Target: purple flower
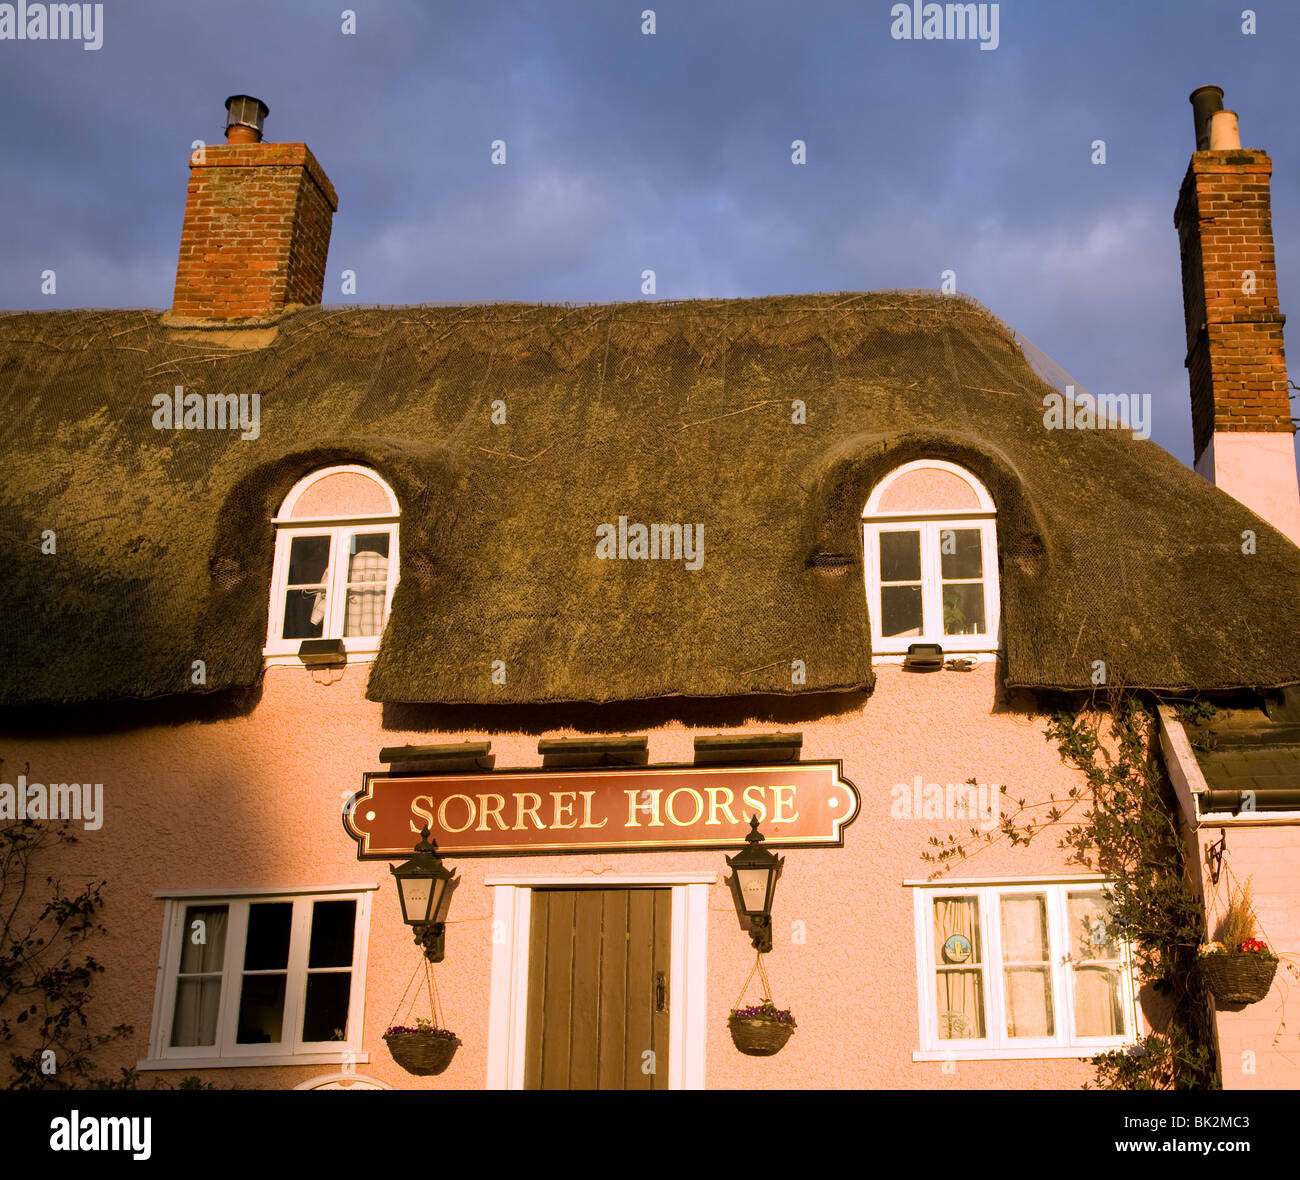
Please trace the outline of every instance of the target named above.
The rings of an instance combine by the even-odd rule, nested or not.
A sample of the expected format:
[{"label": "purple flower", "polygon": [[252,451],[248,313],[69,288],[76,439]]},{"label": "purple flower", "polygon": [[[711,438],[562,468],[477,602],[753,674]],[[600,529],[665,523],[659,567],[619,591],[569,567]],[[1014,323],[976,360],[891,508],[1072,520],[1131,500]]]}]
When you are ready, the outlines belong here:
[{"label": "purple flower", "polygon": [[433,1027],[427,1024],[421,1027],[415,1028],[404,1026],[392,1026],[386,1031],[385,1036],[408,1034],[415,1034],[433,1038],[439,1038],[453,1040],[458,1039],[455,1033],[450,1030]]},{"label": "purple flower", "polygon": [[729,1019],[744,1020],[756,1019],[796,1026],[796,1021],[789,1010],[777,1009],[771,1001],[767,1000],[760,1004],[732,1010],[731,1014]]}]

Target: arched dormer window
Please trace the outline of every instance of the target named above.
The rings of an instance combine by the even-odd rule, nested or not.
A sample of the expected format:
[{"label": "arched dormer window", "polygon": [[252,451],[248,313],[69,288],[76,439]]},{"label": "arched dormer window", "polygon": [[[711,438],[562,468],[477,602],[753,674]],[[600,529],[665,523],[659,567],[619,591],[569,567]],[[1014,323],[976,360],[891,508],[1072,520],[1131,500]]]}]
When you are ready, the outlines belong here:
[{"label": "arched dormer window", "polygon": [[938,643],[946,653],[997,651],[999,644],[1000,605],[996,529],[996,507],[985,486],[965,469],[942,460],[919,460],[897,467],[872,490],[863,513],[865,574],[874,653],[903,654],[912,643]]},{"label": "arched dormer window", "polygon": [[305,639],[340,639],[349,657],[377,652],[397,580],[399,504],[390,486],[371,470],[352,465],[327,468],[311,473],[293,487],[273,521],[276,534],[266,656],[294,656]]}]

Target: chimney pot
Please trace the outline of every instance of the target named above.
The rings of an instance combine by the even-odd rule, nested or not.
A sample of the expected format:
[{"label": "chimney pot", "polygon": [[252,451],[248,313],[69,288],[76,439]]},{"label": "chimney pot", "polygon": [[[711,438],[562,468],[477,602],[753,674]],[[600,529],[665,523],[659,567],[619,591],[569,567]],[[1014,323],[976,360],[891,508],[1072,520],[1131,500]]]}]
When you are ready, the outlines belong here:
[{"label": "chimney pot", "polygon": [[1209,126],[1211,117],[1214,113],[1223,109],[1223,91],[1219,86],[1208,85],[1199,87],[1189,95],[1189,102],[1193,105],[1196,139],[1196,150],[1207,150],[1210,146]]},{"label": "chimney pot", "polygon": [[1209,127],[1209,150],[1219,150],[1239,149],[1241,145],[1237,114],[1228,110],[1218,110],[1211,117]]},{"label": "chimney pot", "polygon": [[225,107],[227,112],[226,129],[226,142],[232,144],[258,143],[262,142],[264,121],[270,110],[260,99],[245,95],[234,95],[226,98]]}]

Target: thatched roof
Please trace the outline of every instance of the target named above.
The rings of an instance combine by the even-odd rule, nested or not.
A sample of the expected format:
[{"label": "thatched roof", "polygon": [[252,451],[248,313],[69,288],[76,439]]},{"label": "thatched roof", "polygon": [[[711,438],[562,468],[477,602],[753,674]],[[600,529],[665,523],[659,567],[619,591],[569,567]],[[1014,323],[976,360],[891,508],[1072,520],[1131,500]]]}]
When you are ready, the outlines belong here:
[{"label": "thatched roof", "polygon": [[[607,700],[858,690],[872,686],[859,516],[871,485],[898,462],[933,455],[968,465],[997,500],[1007,682],[1015,687],[1089,688],[1095,659],[1132,686],[1201,690],[1300,683],[1300,550],[1158,447],[1126,432],[1044,430],[1041,383],[1000,321],[967,299],[888,292],[576,307],[519,305],[305,310],[284,318],[269,346],[243,351],[219,347],[209,335],[171,331],[153,311],[23,313],[0,316],[0,401],[6,408],[0,457],[0,704],[66,702],[193,693],[192,660],[206,662],[206,691],[252,686],[261,677],[273,540],[270,517],[296,479],[324,463],[368,463],[389,480],[402,502],[401,579],[368,694],[383,701],[460,703]],[[705,565],[694,573],[675,561],[598,561],[595,526],[618,519],[705,524]],[[156,431],[150,399],[178,384],[195,393],[261,393],[261,437],[243,442],[236,431]],[[1254,556],[1240,551],[1246,528],[1259,535]],[[806,402],[807,423],[792,423],[792,400]],[[56,554],[40,552],[45,529],[56,534]],[[793,660],[805,661],[806,683],[792,684]],[[495,400],[506,402],[506,423],[492,423]],[[495,660],[505,661],[506,683],[492,682]]]}]

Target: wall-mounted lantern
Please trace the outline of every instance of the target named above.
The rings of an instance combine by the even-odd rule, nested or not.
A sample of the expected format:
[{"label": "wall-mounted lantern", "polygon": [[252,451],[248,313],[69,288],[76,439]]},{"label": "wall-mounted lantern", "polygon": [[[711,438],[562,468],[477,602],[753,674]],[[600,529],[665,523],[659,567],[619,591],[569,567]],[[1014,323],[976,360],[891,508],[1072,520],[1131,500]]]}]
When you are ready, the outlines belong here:
[{"label": "wall-mounted lantern", "polygon": [[441,962],[444,957],[444,923],[438,918],[448,884],[453,880],[454,872],[447,869],[438,854],[436,842],[429,839],[429,830],[427,826],[420,831],[422,839],[414,848],[416,855],[399,866],[389,866],[397,882],[404,921],[414,929],[416,943],[422,946],[430,962]]},{"label": "wall-mounted lantern", "polygon": [[784,863],[784,858],[775,855],[761,846],[764,838],[758,830],[758,820],[755,814],[750,820],[751,830],[746,837],[746,845],[736,857],[725,857],[727,865],[733,870],[733,888],[740,910],[750,929],[752,944],[761,954],[772,950],[771,911],[776,882]]}]

